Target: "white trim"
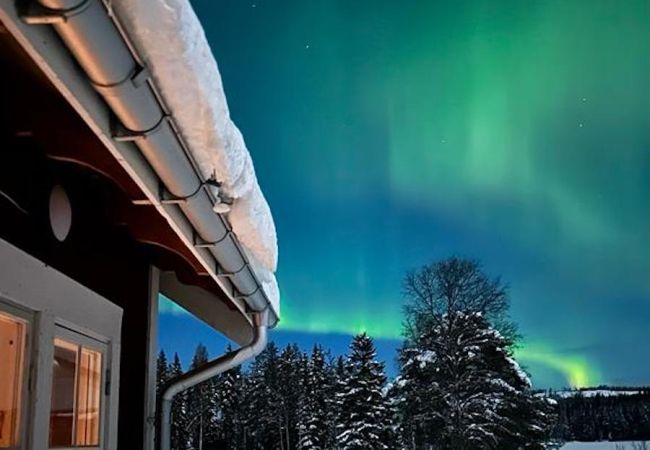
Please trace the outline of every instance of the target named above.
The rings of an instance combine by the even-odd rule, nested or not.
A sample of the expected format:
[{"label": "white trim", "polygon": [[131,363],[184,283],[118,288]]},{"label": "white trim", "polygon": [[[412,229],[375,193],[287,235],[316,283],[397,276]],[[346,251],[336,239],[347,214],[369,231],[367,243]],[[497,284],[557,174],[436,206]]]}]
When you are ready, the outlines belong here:
[{"label": "white trim", "polygon": [[32,370],[32,354],[34,327],[34,315],[31,311],[0,296],[0,312],[22,321],[25,326],[22,360],[22,378],[20,397],[20,414],[18,426],[19,430],[19,444],[18,449],[28,449],[30,444],[29,433],[31,422],[30,410],[32,386],[33,379]]},{"label": "white trim", "polygon": [[[55,325],[54,334],[51,338],[52,348],[54,348],[54,339],[58,338],[78,345],[82,348],[86,348],[100,353],[102,357],[101,361],[100,376],[100,416],[99,420],[100,428],[100,441],[98,446],[88,446],[83,448],[90,450],[107,448],[106,444],[117,440],[115,436],[111,437],[108,433],[107,421],[109,410],[109,403],[110,397],[105,394],[104,386],[107,381],[106,378],[107,370],[111,365],[109,349],[111,342],[104,339],[100,340],[87,336],[82,330],[78,331],[73,328],[57,324]],[[64,447],[58,447],[54,448],[50,447],[48,441],[48,449],[64,450],[68,449]],[[75,425],[77,424],[73,420],[73,436],[76,435]],[[69,450],[76,450],[83,447],[74,446],[69,448]],[[77,402],[77,393],[75,390],[74,395],[74,401]],[[48,409],[48,416],[51,411],[51,405]],[[75,379],[75,389],[78,383]],[[75,403],[74,410],[78,409]],[[78,376],[77,372],[74,376]]]},{"label": "white trim", "polygon": [[145,387],[144,410],[143,450],[154,450],[156,428],[155,427],[156,401],[157,367],[158,335],[158,305],[160,272],[158,268],[150,265],[149,276],[148,311],[147,336],[147,349],[145,375],[144,383]]}]

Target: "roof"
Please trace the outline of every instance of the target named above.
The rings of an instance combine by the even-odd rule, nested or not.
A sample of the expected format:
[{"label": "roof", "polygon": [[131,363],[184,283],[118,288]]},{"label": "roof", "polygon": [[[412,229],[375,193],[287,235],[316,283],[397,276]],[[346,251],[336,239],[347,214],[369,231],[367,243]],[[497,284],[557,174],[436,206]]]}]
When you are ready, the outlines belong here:
[{"label": "roof", "polygon": [[275,308],[279,308],[279,293],[274,273],[277,267],[278,253],[276,230],[269,206],[258,184],[251,157],[241,132],[231,119],[220,73],[215,59],[198,18],[188,0],[112,0],[112,8],[132,42],[143,63],[150,71],[161,96],[169,109],[204,177],[215,174],[218,181],[222,183],[220,195],[233,202],[227,217]]},{"label": "roof", "polygon": [[211,278],[242,314],[270,306],[273,313],[269,319],[271,326],[279,319],[279,293],[274,273],[277,265],[277,240],[271,212],[258,184],[251,159],[240,132],[230,119],[218,69],[198,20],[187,1],[113,1],[107,6],[98,0],[83,4],[83,8],[72,11],[65,8],[65,0],[52,0],[50,9],[20,14],[13,2],[0,4],[0,17],[14,37],[115,158],[125,173],[143,193],[146,200],[134,199],[134,204],[153,206],[199,266],[196,275]]}]

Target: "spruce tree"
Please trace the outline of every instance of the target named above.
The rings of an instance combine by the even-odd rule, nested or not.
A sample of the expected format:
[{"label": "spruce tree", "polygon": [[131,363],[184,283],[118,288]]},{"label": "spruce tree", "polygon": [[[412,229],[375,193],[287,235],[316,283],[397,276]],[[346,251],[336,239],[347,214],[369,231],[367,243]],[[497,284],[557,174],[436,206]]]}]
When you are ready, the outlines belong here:
[{"label": "spruce tree", "polygon": [[[227,449],[239,449],[243,447],[244,441],[243,437],[244,411],[242,410],[244,381],[241,366],[237,366],[225,372],[216,382],[216,397],[218,400],[218,411],[220,411],[220,420],[219,428],[221,432],[221,440]],[[229,353],[232,350],[230,346],[225,350]]]},{"label": "spruce tree", "polygon": [[299,450],[326,450],[330,448],[331,432],[331,416],[328,412],[330,406],[329,401],[331,390],[331,379],[325,359],[325,355],[322,348],[316,344],[312,350],[303,384],[304,390],[299,412],[298,431],[299,438],[297,448]]},{"label": "spruce tree", "polygon": [[[175,396],[172,405],[171,434],[171,448],[175,450],[186,450],[190,448],[189,437],[187,431],[187,426],[188,422],[187,415],[187,392],[182,392]],[[169,375],[170,379],[174,378],[183,374],[183,371],[179,356],[175,352],[173,361],[169,367]]]},{"label": "spruce tree", "polygon": [[[208,446],[213,445],[217,438],[216,402],[215,385],[215,379],[209,379],[187,390],[187,415],[188,421],[187,426],[192,448],[196,450],[202,450]],[[190,368],[192,371],[204,365],[209,361],[209,357],[207,349],[203,344],[199,344],[195,351]]]},{"label": "spruce tree", "polygon": [[455,450],[489,448],[537,448],[550,438],[550,430],[555,419],[554,406],[533,396],[526,377],[512,358],[511,350],[517,337],[516,326],[508,317],[509,300],[506,287],[499,279],[487,276],[476,261],[453,257],[423,267],[419,270],[408,273],[403,282],[403,291],[406,299],[404,332],[406,340],[399,354],[400,372],[394,390],[401,421],[401,431],[404,444],[414,449],[435,448]]},{"label": "spruce tree", "polygon": [[281,427],[282,431],[281,442],[281,448],[288,450],[295,450],[298,438],[297,421],[298,421],[297,414],[303,393],[303,383],[307,366],[307,358],[300,350],[296,344],[288,344],[278,358],[278,375],[280,382],[278,385],[277,393],[280,399],[280,405],[279,412],[281,416]]},{"label": "spruce tree", "polygon": [[169,371],[168,363],[165,352],[161,349],[157,358],[156,398],[160,399],[162,389],[164,388],[170,376]]},{"label": "spruce tree", "polygon": [[271,450],[280,448],[280,444],[283,440],[283,418],[281,412],[282,401],[279,392],[280,379],[278,373],[278,349],[274,343],[270,342],[265,349],[256,358],[252,365],[246,384],[246,395],[245,402],[247,419],[245,423],[245,439],[247,443],[247,448],[258,450]]},{"label": "spruce tree", "polygon": [[331,389],[331,393],[329,397],[328,408],[329,422],[331,423],[330,432],[328,443],[330,448],[339,448],[338,443],[338,434],[344,425],[341,422],[343,415],[341,410],[342,406],[342,398],[341,394],[347,384],[348,374],[345,361],[347,360],[342,356],[338,356],[331,365],[330,370],[332,374]]},{"label": "spruce tree", "polygon": [[433,355],[432,351],[414,343],[405,344],[399,351],[398,360],[400,372],[393,384],[390,392],[399,418],[401,440],[407,448],[414,449],[430,448],[431,444],[435,441],[436,432],[442,428],[442,422],[438,414],[437,406],[437,386],[433,381],[436,375],[434,366],[430,364]]},{"label": "spruce tree", "polygon": [[338,435],[338,445],[341,450],[365,450],[369,449],[382,450],[389,448],[384,439],[385,431],[392,426],[388,421],[388,410],[386,404],[387,400],[383,392],[386,382],[383,363],[376,361],[376,353],[372,339],[364,333],[354,337],[350,349],[350,354],[347,359],[346,364],[347,379],[341,381],[341,391],[337,393],[339,406]]},{"label": "spruce tree", "polygon": [[431,436],[427,436],[428,444],[444,450],[450,450],[543,448],[550,439],[550,432],[554,422],[552,406],[533,396],[527,376],[512,358],[509,340],[491,328],[487,320],[479,313],[466,314],[461,312],[456,312],[443,318],[429,333],[425,333],[405,355],[410,355],[402,367],[403,378],[398,379],[396,384],[402,387],[402,394],[406,399],[410,393],[410,384],[414,373],[425,374],[429,382],[426,391],[418,391],[418,395],[425,395],[427,403],[423,409],[427,412],[426,419],[431,421],[437,431]]}]

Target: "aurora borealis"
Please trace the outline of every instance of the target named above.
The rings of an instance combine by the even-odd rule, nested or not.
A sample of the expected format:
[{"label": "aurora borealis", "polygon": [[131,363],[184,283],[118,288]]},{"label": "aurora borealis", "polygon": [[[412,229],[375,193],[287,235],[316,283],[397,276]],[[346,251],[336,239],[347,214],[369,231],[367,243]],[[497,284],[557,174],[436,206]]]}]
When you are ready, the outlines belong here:
[{"label": "aurora borealis", "polygon": [[257,174],[275,216],[280,248],[279,279],[282,292],[282,322],[276,334],[349,334],[364,330],[379,338],[400,339],[400,280],[406,270],[454,253],[480,259],[489,273],[502,276],[511,286],[512,313],[526,337],[517,355],[532,373],[537,386],[650,383],[650,177],[650,4],[649,0],[445,1],[295,1],[273,0],[230,1],[194,0],[194,5],[218,60],[233,117],[243,133],[255,162]]}]

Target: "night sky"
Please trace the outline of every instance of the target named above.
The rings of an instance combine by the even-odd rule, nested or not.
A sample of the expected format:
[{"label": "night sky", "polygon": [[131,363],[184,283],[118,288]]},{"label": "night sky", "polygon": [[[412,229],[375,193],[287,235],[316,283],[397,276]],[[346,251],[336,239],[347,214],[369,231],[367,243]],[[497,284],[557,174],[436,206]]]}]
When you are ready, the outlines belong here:
[{"label": "night sky", "polygon": [[[378,339],[380,354],[391,369],[401,327],[401,280],[406,270],[455,254],[480,259],[488,273],[500,276],[510,284],[512,313],[526,339],[518,355],[538,386],[612,384],[650,384],[650,79],[650,0],[449,1],[283,0],[194,0],[194,5],[219,64],[233,119],[241,129],[254,160],[258,177],[274,214],[279,238],[279,280],[282,293],[282,323],[272,336],[280,344],[296,340],[306,348],[320,341],[337,353],[344,352],[351,334],[364,330]],[[200,337],[214,355],[222,351],[224,342],[197,325],[197,333],[186,336],[188,318],[163,307],[161,345],[167,352],[179,351],[186,361]]]}]

